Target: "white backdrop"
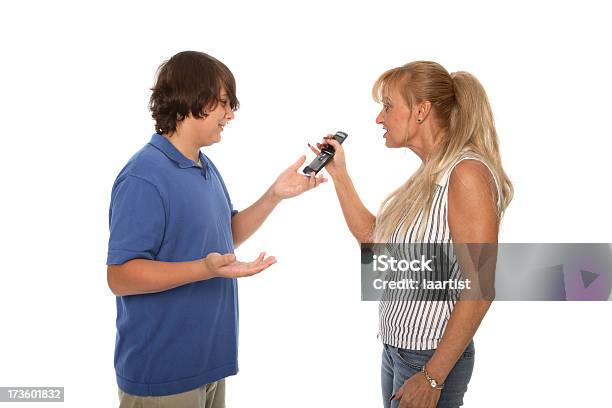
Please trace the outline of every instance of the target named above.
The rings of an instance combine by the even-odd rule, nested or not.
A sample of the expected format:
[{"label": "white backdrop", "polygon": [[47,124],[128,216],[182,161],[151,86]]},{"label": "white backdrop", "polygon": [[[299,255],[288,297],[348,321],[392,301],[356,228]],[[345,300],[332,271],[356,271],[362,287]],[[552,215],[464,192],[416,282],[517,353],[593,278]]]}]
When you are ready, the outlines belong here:
[{"label": "white backdrop", "polygon": [[[375,212],[381,200],[417,168],[417,157],[410,152],[385,149],[381,130],[374,121],[379,108],[370,97],[371,85],[383,70],[417,59],[435,59],[450,71],[466,70],[476,75],[487,89],[496,118],[504,163],[517,193],[502,224],[500,242],[611,242],[612,219],[609,215],[609,119],[612,62],[608,48],[612,33],[604,6],[592,1],[570,2],[414,2],[224,2],[72,3],[60,1],[0,5],[2,148],[2,242],[0,386],[65,386],[65,407],[118,405],[113,365],[115,303],[106,283],[105,263],[108,234],[108,208],[113,180],[130,156],[150,139],[154,126],[146,107],[157,66],[176,52],[189,49],[206,52],[224,61],[236,76],[241,109],[223,135],[222,143],[205,150],[222,172],[237,210],[252,204],[286,166],[308,151],[306,144],[339,129],[350,133],[345,146],[350,173],[366,205]],[[282,204],[252,239],[237,250],[238,257],[248,259],[265,249],[280,261],[260,276],[240,281],[240,373],[228,381],[228,407],[380,407],[379,367],[381,346],[377,339],[377,303],[359,301],[358,249],[344,223],[331,183]],[[476,337],[476,367],[465,401],[465,407],[600,407],[610,405],[605,386],[611,364],[610,302],[559,303],[497,302],[486,317]],[[263,160],[273,149],[278,159]]]}]

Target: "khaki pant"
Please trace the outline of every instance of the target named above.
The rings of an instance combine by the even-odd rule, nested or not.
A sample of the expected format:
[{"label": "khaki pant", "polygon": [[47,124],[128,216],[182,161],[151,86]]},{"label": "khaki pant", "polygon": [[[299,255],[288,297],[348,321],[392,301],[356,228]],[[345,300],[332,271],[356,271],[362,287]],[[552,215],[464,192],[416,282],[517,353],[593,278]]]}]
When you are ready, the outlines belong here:
[{"label": "khaki pant", "polygon": [[157,397],[144,397],[127,394],[119,389],[120,408],[225,408],[225,381],[223,379],[183,393]]}]

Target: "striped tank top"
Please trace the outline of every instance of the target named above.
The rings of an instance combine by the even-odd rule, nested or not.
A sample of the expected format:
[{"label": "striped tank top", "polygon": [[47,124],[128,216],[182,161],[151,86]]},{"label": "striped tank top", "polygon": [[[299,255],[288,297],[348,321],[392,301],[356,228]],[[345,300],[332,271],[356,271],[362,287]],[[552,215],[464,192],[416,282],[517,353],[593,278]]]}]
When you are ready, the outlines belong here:
[{"label": "striped tank top", "polygon": [[[395,293],[387,290],[383,294],[379,307],[379,331],[378,336],[384,344],[406,349],[417,350],[425,350],[437,348],[445,329],[458,296],[451,296],[443,300],[425,300],[425,295],[423,291],[413,291],[406,296],[400,297]],[[500,187],[494,172],[478,154],[470,151],[464,151],[456,158],[440,176],[437,181],[431,208],[428,216],[423,243],[434,243],[451,248],[447,251],[449,264],[448,273],[448,279],[459,279],[461,275],[457,261],[452,250],[452,239],[449,228],[447,215],[448,205],[448,188],[451,172],[458,163],[467,159],[478,160],[487,166],[493,175],[497,190],[497,207],[499,212],[501,204],[501,194]],[[423,220],[422,210],[407,230],[404,239],[398,236],[404,219],[399,224],[390,238],[388,243],[403,243],[410,244],[417,243],[415,236],[420,225]]]}]

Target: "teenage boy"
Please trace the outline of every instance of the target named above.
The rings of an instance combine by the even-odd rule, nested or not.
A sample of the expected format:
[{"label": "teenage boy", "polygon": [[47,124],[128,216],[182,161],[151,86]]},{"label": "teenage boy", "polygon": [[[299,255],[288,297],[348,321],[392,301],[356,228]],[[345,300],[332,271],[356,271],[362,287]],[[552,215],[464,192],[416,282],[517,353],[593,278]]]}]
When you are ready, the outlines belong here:
[{"label": "teenage boy", "polygon": [[238,105],[234,76],[223,63],[205,53],[189,51],[175,55],[160,66],[150,101],[156,132],[149,143],[134,155],[121,171],[113,185],[109,215],[110,233],[107,263],[108,285],[117,297],[115,365],[121,406],[224,407],[224,378],[237,373],[237,337],[238,321],[237,278],[257,274],[276,262],[274,257],[266,257],[263,252],[252,262],[238,262],[232,251],[253,234],[282,199],[296,196],[327,180],[321,177],[300,175],[297,171],[304,162],[304,156],[282,173],[260,199],[243,211],[234,210],[222,177],[213,163],[200,149],[220,141],[224,126],[233,118]]}]

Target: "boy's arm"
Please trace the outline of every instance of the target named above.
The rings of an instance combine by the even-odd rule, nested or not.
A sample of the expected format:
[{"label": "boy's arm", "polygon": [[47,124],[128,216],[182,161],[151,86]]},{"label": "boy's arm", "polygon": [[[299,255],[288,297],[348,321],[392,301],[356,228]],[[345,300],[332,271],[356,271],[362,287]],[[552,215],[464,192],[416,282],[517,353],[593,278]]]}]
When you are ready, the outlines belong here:
[{"label": "boy's arm", "polygon": [[231,219],[231,224],[234,248],[236,248],[250,237],[254,233],[256,232],[276,206],[282,199],[274,195],[272,186],[254,203],[244,210],[237,212]]},{"label": "boy's arm", "polygon": [[306,157],[302,156],[282,173],[273,184],[256,202],[246,209],[235,214],[232,218],[232,231],[234,247],[237,247],[249,238],[252,234],[256,232],[279,202],[284,199],[296,196],[327,181],[324,177],[306,176],[298,173],[299,168],[304,164]]},{"label": "boy's arm", "polygon": [[166,290],[192,282],[218,277],[232,278],[252,275],[270,266],[275,260],[271,257],[264,259],[263,253],[253,262],[238,262],[233,254],[210,253],[206,258],[187,262],[163,262],[155,260],[160,249],[165,231],[165,209],[163,199],[155,186],[146,180],[136,176],[126,176],[119,180],[113,188],[110,216],[110,233],[107,263],[107,279],[110,289],[118,296],[152,293]]},{"label": "boy's arm", "polygon": [[272,257],[264,258],[266,253],[262,253],[254,262],[238,262],[233,254],[225,254],[211,253],[205,258],[187,262],[166,262],[143,259],[133,259],[121,264],[112,264],[107,266],[107,281],[112,292],[117,296],[144,294],[165,291],[189,283],[216,277],[234,278],[250,276],[260,272],[277,261]]}]

